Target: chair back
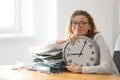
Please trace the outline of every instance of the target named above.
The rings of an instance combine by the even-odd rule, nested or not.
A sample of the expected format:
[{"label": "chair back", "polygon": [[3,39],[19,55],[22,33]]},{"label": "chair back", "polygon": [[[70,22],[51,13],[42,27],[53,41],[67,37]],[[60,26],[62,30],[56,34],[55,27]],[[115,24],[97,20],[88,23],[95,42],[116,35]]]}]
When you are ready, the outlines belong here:
[{"label": "chair back", "polygon": [[113,59],[119,72],[120,74],[120,51],[114,51]]}]

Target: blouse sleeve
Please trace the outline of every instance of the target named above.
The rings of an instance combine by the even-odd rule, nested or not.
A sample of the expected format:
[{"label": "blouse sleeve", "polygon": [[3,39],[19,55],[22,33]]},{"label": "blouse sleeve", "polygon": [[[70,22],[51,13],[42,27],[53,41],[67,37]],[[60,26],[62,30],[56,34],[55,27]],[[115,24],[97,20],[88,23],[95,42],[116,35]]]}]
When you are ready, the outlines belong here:
[{"label": "blouse sleeve", "polygon": [[98,45],[100,52],[100,61],[99,59],[100,63],[100,64],[95,66],[83,67],[82,68],[82,73],[109,73],[118,74],[118,72],[116,67],[114,63],[110,54],[110,53],[109,49],[104,40],[102,36],[100,35],[96,36],[95,35],[95,40]]}]

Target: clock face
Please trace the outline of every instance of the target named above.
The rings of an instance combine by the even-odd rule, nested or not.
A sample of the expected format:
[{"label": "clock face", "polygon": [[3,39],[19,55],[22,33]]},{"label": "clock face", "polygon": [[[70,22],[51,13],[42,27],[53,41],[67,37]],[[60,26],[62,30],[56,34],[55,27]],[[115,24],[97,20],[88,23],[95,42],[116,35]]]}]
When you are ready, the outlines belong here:
[{"label": "clock face", "polygon": [[67,42],[63,49],[63,59],[64,59],[66,63],[74,63],[82,67],[83,66],[91,66],[95,65],[98,60],[98,55],[99,51],[98,47],[95,43],[94,41],[87,37],[83,36],[79,36],[75,43],[73,45],[69,42]]}]

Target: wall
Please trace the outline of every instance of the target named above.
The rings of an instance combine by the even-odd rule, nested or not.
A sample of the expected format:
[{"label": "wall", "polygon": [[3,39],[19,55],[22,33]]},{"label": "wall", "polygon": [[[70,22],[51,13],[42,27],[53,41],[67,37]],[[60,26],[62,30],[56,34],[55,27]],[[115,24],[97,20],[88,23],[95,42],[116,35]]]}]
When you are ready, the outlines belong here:
[{"label": "wall", "polygon": [[117,38],[120,33],[119,19],[119,8],[120,10],[119,6],[120,6],[119,4],[120,0],[114,0],[113,3],[114,1],[113,5],[114,3],[113,15],[114,13],[113,21],[114,25],[113,23],[113,46],[115,46],[115,43]]},{"label": "wall", "polygon": [[[52,27],[47,24],[49,20],[48,19],[49,14],[48,11],[48,4],[47,0],[34,0],[34,19],[34,23],[35,35],[34,37],[22,38],[12,38],[0,39],[0,65],[9,64],[15,64],[17,60],[20,61],[26,62],[29,61],[29,54],[27,50],[29,47],[39,45],[44,42],[51,40],[58,38],[63,38],[65,35],[65,31],[66,23],[68,18],[72,13],[75,9],[82,9],[86,10],[91,13],[95,20],[96,25],[97,25],[99,30],[104,34],[105,40],[109,46],[112,53],[114,42],[114,38],[113,34],[115,35],[117,35],[113,33],[118,29],[113,29],[114,27],[114,14],[113,10],[117,11],[116,10],[113,5],[113,1],[115,0],[90,0],[92,1],[84,0],[57,0],[58,7],[57,5],[56,9],[57,7],[57,14],[56,19],[57,17],[57,23],[58,24],[54,25],[54,27],[50,28],[50,27]],[[52,38],[50,38],[50,34],[54,34],[54,36],[52,36]],[[51,12],[55,10],[51,8]],[[49,24],[54,24],[54,22],[52,22]],[[57,28],[55,28],[56,25],[57,25]],[[52,20],[51,17],[50,20]],[[54,28],[56,29],[51,29]],[[116,21],[116,18],[115,19]],[[117,23],[116,24],[117,26]],[[48,28],[49,26],[49,29]],[[56,32],[58,33],[55,33]]]}]

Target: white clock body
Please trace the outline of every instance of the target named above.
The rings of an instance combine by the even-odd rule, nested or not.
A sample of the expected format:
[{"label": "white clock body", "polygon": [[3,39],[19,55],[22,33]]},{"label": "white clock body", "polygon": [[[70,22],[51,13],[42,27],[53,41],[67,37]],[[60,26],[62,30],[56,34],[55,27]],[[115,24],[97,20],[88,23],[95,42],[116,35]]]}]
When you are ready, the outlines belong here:
[{"label": "white clock body", "polygon": [[78,38],[73,45],[69,42],[67,42],[63,49],[63,54],[62,52],[63,59],[64,59],[66,63],[74,63],[82,67],[83,66],[91,66],[96,65],[97,62],[98,64],[99,54],[99,49],[96,43],[91,39],[87,37],[83,36],[79,36]]}]

